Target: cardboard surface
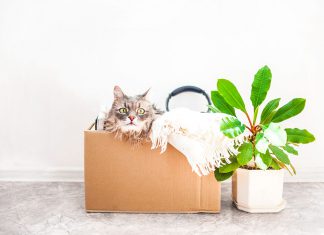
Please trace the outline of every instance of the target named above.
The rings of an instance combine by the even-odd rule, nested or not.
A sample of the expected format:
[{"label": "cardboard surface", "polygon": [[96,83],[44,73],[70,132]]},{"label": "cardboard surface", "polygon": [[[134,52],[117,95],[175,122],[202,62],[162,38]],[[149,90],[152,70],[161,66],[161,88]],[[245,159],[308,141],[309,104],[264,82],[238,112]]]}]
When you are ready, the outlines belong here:
[{"label": "cardboard surface", "polygon": [[115,139],[113,135],[102,131],[85,131],[84,138],[85,194],[85,207],[88,212],[136,212],[159,213],[185,213],[204,212],[215,213],[220,211],[220,185],[215,179],[213,174],[206,176],[200,177],[193,172],[185,157],[173,147],[169,145],[166,152],[162,154],[157,150],[150,150],[150,143],[135,147],[128,143]]}]

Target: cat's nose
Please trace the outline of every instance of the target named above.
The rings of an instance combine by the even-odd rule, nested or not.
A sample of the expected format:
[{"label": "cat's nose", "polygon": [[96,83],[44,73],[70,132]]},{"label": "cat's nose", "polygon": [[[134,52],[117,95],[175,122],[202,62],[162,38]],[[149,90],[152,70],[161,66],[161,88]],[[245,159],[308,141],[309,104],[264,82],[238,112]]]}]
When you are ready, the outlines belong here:
[{"label": "cat's nose", "polygon": [[130,120],[131,121],[133,121],[135,118],[136,117],[131,115],[128,117]]}]

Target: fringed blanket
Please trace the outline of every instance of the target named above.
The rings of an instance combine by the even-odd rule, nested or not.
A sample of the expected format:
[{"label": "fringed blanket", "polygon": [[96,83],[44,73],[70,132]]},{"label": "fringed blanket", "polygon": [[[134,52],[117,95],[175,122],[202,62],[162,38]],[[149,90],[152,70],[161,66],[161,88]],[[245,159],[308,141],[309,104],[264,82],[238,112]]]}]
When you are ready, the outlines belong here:
[{"label": "fringed blanket", "polygon": [[194,172],[198,174],[199,176],[208,174],[225,163],[230,163],[230,156],[238,153],[234,146],[241,143],[244,137],[244,133],[235,139],[231,139],[225,136],[220,130],[220,125],[221,119],[229,115],[218,113],[201,113],[182,108],[178,108],[164,114],[153,122],[151,138],[152,142],[152,149],[161,147],[161,153],[165,151],[168,143],[169,143],[185,155]]}]

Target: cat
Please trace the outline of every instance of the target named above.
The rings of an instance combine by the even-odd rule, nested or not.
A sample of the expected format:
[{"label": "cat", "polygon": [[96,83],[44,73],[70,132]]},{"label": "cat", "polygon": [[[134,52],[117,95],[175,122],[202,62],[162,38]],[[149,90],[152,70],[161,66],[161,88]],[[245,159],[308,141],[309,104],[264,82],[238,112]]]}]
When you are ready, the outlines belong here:
[{"label": "cat", "polygon": [[147,95],[149,90],[142,94],[134,96],[129,96],[125,95],[119,86],[114,86],[114,100],[111,108],[104,122],[104,130],[111,133],[115,133],[117,138],[135,143],[140,143],[144,141],[149,141],[149,137],[153,121],[160,115],[164,112],[156,108],[154,104],[147,100]]}]

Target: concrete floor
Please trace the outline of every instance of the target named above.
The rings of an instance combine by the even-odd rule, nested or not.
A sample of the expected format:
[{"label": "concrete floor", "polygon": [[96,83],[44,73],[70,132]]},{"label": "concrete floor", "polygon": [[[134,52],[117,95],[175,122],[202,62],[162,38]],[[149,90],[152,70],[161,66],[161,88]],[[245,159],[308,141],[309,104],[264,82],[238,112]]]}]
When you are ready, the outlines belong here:
[{"label": "concrete floor", "polygon": [[230,197],[230,184],[226,183],[222,185],[222,210],[220,214],[142,214],[96,213],[89,214],[85,213],[83,203],[83,187],[81,183],[34,183],[12,182],[0,182],[0,235],[46,234],[61,235],[69,234],[82,235],[111,234],[198,234],[224,234],[228,235],[261,234],[281,235],[288,234],[296,235],[301,234],[324,234],[324,183],[286,183],[284,196],[288,203],[285,210],[277,214],[250,214],[233,209]]}]

